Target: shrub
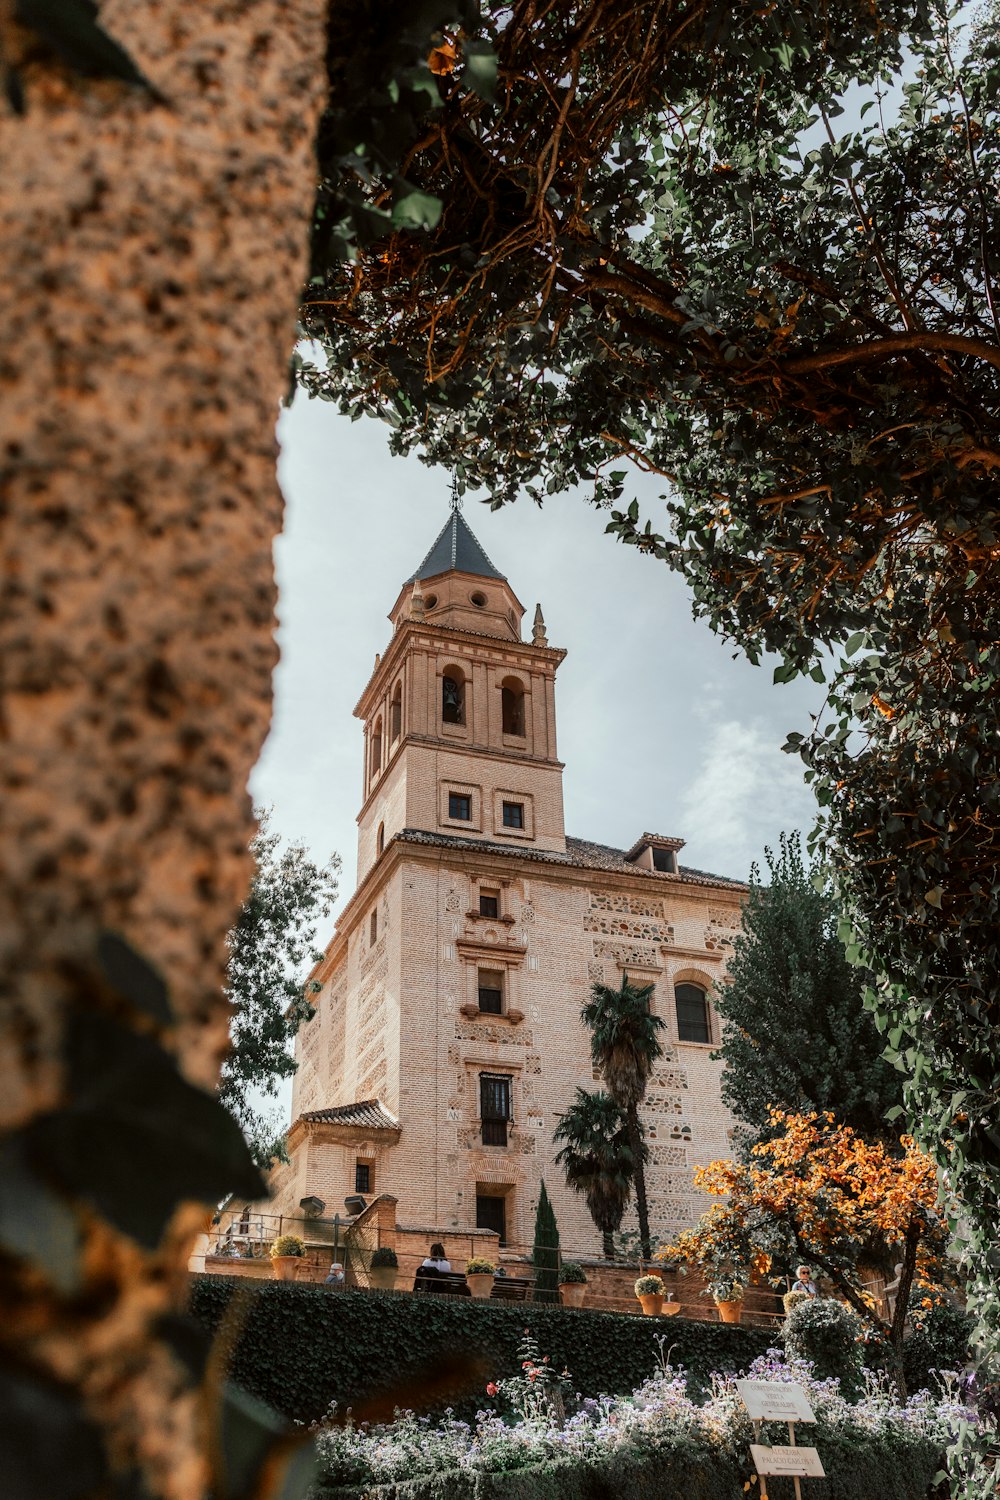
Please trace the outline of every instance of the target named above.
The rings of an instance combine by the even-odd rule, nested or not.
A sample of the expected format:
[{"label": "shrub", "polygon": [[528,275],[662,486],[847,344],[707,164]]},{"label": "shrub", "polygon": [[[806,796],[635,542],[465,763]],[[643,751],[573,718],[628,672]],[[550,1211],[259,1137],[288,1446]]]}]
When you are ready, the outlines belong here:
[{"label": "shrub", "polygon": [[583,1268],[579,1263],[571,1261],[564,1261],[560,1267],[559,1279],[561,1284],[585,1284],[589,1281]]},{"label": "shrub", "polygon": [[665,1289],[663,1281],[659,1276],[648,1274],[639,1277],[634,1284],[635,1295],[639,1297],[650,1295],[663,1295]]},{"label": "shrub", "polygon": [[909,1390],[937,1389],[936,1374],[940,1371],[963,1371],[968,1361],[973,1318],[967,1313],[945,1302],[928,1308],[917,1307],[912,1314],[913,1332],[904,1340],[903,1349],[904,1374]]},{"label": "shrub", "polygon": [[476,1275],[480,1274],[485,1275],[495,1275],[497,1269],[495,1264],[491,1261],[485,1258],[479,1257],[473,1257],[466,1262],[465,1275]]},{"label": "shrub", "polygon": [[[394,1423],[371,1428],[321,1427],[318,1437],[321,1472],[328,1500],[447,1500],[658,1500],[682,1495],[689,1500],[742,1500],[750,1471],[747,1450],[755,1429],[729,1386],[718,1383],[704,1406],[690,1399],[684,1377],[668,1365],[627,1397],[587,1401],[565,1421],[560,1406],[537,1401],[533,1388],[519,1420],[504,1420],[491,1411],[480,1411],[470,1425],[448,1416],[437,1425],[403,1412]],[[901,1407],[885,1393],[872,1392],[855,1408],[802,1362],[784,1362],[776,1349],[749,1365],[750,1377],[800,1382],[817,1418],[808,1435],[819,1451],[828,1478],[808,1485],[812,1500],[924,1500],[947,1439],[970,1412],[952,1401],[936,1403],[921,1395]],[[792,1481],[775,1479],[769,1489],[774,1500],[792,1500]],[[783,1442],[783,1424],[769,1424],[757,1440]],[[540,1367],[527,1360],[528,1379]]]},{"label": "shrub", "polygon": [[379,1246],[373,1253],[370,1264],[373,1268],[385,1267],[398,1268],[398,1261],[396,1251],[392,1248],[387,1246],[383,1247]]},{"label": "shrub", "polygon": [[863,1329],[859,1317],[847,1306],[833,1299],[808,1296],[806,1301],[796,1304],[789,1313],[784,1325],[783,1336],[786,1353],[791,1359],[807,1360],[812,1363],[819,1378],[838,1378],[845,1395],[851,1398],[859,1394],[862,1388],[864,1360],[862,1342]]},{"label": "shrub", "polygon": [[[631,1391],[648,1376],[656,1361],[659,1320],[586,1309],[576,1309],[441,1296],[403,1297],[388,1292],[348,1289],[333,1298],[321,1285],[207,1276],[192,1277],[191,1313],[210,1334],[219,1329],[233,1295],[241,1297],[241,1314],[226,1328],[228,1370],[235,1382],[294,1421],[316,1421],[333,1402],[354,1407],[384,1393],[390,1403],[441,1413],[450,1405],[463,1418],[472,1419],[483,1402],[483,1384],[497,1373],[514,1367],[526,1322],[558,1369],[570,1368],[575,1390],[587,1396]],[[743,1370],[774,1341],[768,1330],[688,1320],[682,1316],[672,1321],[669,1334],[675,1360],[688,1370],[693,1389],[706,1389],[712,1372]],[[432,1388],[426,1379],[429,1369],[437,1376]]]},{"label": "shrub", "polygon": [[786,1316],[791,1312],[793,1308],[805,1302],[812,1300],[810,1293],[793,1288],[784,1294],[782,1299]]},{"label": "shrub", "polygon": [[296,1235],[282,1235],[275,1239],[270,1248],[270,1254],[272,1258],[276,1257],[293,1256],[300,1257],[304,1255],[305,1249],[304,1241]]}]

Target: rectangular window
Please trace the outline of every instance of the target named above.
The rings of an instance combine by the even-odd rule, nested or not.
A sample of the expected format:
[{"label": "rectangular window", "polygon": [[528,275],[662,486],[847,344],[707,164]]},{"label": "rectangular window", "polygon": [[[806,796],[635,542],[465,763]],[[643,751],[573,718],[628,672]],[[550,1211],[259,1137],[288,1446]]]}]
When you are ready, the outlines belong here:
[{"label": "rectangular window", "polygon": [[520,829],[524,829],[524,804],[504,801],[502,805],[502,820],[505,827]]},{"label": "rectangular window", "polygon": [[449,793],[448,805],[449,809],[449,818],[467,821],[471,820],[471,798],[467,795],[455,793]]},{"label": "rectangular window", "polygon": [[480,1010],[492,1014],[501,1014],[503,1007],[503,974],[497,971],[479,970],[478,975],[478,997]]},{"label": "rectangular window", "polygon": [[481,916],[494,919],[499,918],[499,898],[495,895],[480,893],[479,902],[479,912]]},{"label": "rectangular window", "polygon": [[506,1146],[508,1138],[508,1124],[511,1118],[511,1090],[512,1078],[508,1075],[485,1074],[480,1074],[480,1107],[483,1145]]},{"label": "rectangular window", "polygon": [[370,946],[376,943],[378,932],[378,921],[377,908],[371,912],[370,919]]},{"label": "rectangular window", "polygon": [[371,1166],[367,1163],[357,1161],[355,1169],[355,1192],[361,1194],[368,1194],[371,1190]]}]

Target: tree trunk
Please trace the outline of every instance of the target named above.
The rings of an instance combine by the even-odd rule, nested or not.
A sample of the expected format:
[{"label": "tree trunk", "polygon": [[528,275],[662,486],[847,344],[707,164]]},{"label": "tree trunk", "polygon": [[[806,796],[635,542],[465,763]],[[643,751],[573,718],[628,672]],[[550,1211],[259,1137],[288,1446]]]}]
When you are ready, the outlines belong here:
[{"label": "tree trunk", "polygon": [[611,1231],[605,1230],[602,1232],[603,1238],[603,1253],[606,1259],[614,1259],[614,1248],[613,1235]]},{"label": "tree trunk", "polygon": [[626,1112],[628,1136],[635,1163],[635,1171],[634,1180],[640,1239],[641,1256],[648,1261],[651,1257],[651,1239],[649,1226],[642,1149],[642,1135],[637,1105],[630,1105]]},{"label": "tree trunk", "polygon": [[[177,1024],[160,1033],[190,1081],[212,1088],[227,1038],[223,941],[247,886],[251,818],[245,783],[268,728],[274,647],[272,543],[281,521],[273,431],[292,346],[315,181],[313,142],[325,87],[325,5],[258,0],[236,7],[227,0],[107,0],[100,19],[164,98],[118,82],[79,77],[0,7],[0,54],[17,69],[26,99],[23,117],[3,109],[4,170],[0,206],[5,263],[0,281],[0,502],[6,585],[0,625],[4,694],[0,715],[0,970],[7,994],[1,1026],[0,1130],[7,1132],[72,1099],[63,1066],[66,1014],[96,1005],[88,978],[99,931],[117,930],[165,976]],[[96,1424],[104,1456],[119,1470],[138,1469],[155,1500],[189,1500],[206,1492],[205,1442],[182,1368],[152,1329],[184,1297],[188,1248],[205,1214],[192,1206],[178,1210],[159,1250],[149,1254],[93,1214],[73,1209],[84,1244],[82,1288],[70,1303],[25,1259],[4,1276],[2,1341],[22,1369],[55,1375]]]}]

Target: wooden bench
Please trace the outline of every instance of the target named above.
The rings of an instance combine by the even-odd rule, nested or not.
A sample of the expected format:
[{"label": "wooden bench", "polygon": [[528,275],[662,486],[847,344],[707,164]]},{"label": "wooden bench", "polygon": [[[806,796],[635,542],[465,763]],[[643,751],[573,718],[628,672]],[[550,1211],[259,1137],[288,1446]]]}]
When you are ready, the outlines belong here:
[{"label": "wooden bench", "polygon": [[[429,1295],[471,1296],[464,1273],[450,1272],[438,1272],[420,1267],[415,1273],[413,1290],[416,1295]],[[507,1276],[494,1278],[491,1296],[492,1300],[527,1301],[534,1284],[533,1279]]]}]

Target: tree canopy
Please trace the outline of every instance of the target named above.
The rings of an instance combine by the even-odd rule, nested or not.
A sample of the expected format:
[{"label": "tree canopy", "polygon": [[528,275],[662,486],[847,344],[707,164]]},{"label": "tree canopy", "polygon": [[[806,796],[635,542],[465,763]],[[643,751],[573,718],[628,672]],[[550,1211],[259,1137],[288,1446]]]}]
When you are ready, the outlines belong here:
[{"label": "tree canopy", "polygon": [[838,931],[837,907],[819,872],[806,866],[798,834],[782,835],[778,852],[765,850],[766,884],[755,866],[728,962],[726,976],[714,999],[724,1023],[719,1052],[724,1062],[722,1094],[749,1145],[768,1133],[771,1108],[828,1111],[866,1138],[893,1136],[885,1114],[902,1100],[902,1078],[882,1057],[885,1043],[864,1003],[866,973],[848,962]]},{"label": "tree canopy", "polygon": [[[473,38],[457,14],[426,56],[427,105],[396,164],[434,206],[421,233],[375,231],[352,263],[317,258],[302,321],[326,357],[301,369],[302,385],[356,416],[368,411],[391,423],[392,446],[453,467],[460,487],[484,485],[493,504],[585,483],[618,539],[686,574],[698,613],[758,662],[766,649],[781,654],[777,678],[829,674],[829,651],[840,654],[820,723],[787,741],[805,760],[823,812],[819,840],[849,924],[850,951],[877,975],[878,1019],[909,1091],[908,1116],[965,1204],[956,1220],[988,1348],[1000,1349],[992,1244],[1000,1212],[1000,875],[1000,624],[996,472],[1000,464],[1000,325],[996,283],[1000,241],[1000,59],[994,6],[976,34],[961,35],[945,0],[828,4],[570,4],[487,5]],[[626,490],[632,465],[668,481],[662,509],[645,518]],[[471,42],[490,44],[497,60],[496,86],[479,93],[465,83]],[[367,201],[390,212],[399,173],[368,157]]]},{"label": "tree canopy", "polygon": [[603,1090],[589,1091],[577,1086],[574,1100],[561,1117],[554,1133],[554,1141],[561,1146],[554,1159],[563,1170],[568,1186],[585,1197],[589,1213],[602,1236],[604,1254],[608,1259],[614,1255],[613,1235],[619,1230],[631,1194],[635,1168],[627,1121],[615,1100]]},{"label": "tree canopy", "polygon": [[[756,1144],[746,1165],[723,1160],[695,1169],[696,1186],[719,1200],[695,1226],[659,1252],[660,1258],[707,1269],[713,1276],[728,1272],[743,1280],[765,1277],[776,1261],[787,1266],[800,1258],[820,1270],[886,1348],[903,1395],[902,1342],[911,1293],[915,1286],[934,1291],[950,1280],[947,1225],[939,1209],[935,1164],[909,1137],[903,1137],[894,1151],[886,1141],[868,1142],[827,1113],[789,1113],[775,1110],[769,1138]],[[891,1313],[867,1290],[865,1272],[880,1268],[891,1283],[898,1263],[895,1298]]]},{"label": "tree canopy", "polygon": [[267,811],[258,812],[258,831],[251,844],[255,867],[250,889],[230,934],[226,994],[232,1006],[231,1049],[224,1060],[218,1096],[241,1125],[261,1166],[278,1152],[278,1127],[272,1116],[260,1110],[254,1096],[276,1095],[279,1081],[295,1072],[297,1066],[288,1046],[301,1025],[314,1013],[305,989],[306,970],[323,955],[314,947],[318,923],[330,913],[336,894],[340,859],[334,854],[323,867],[316,864],[303,844],[291,844],[282,849],[280,835],[270,830]]}]

